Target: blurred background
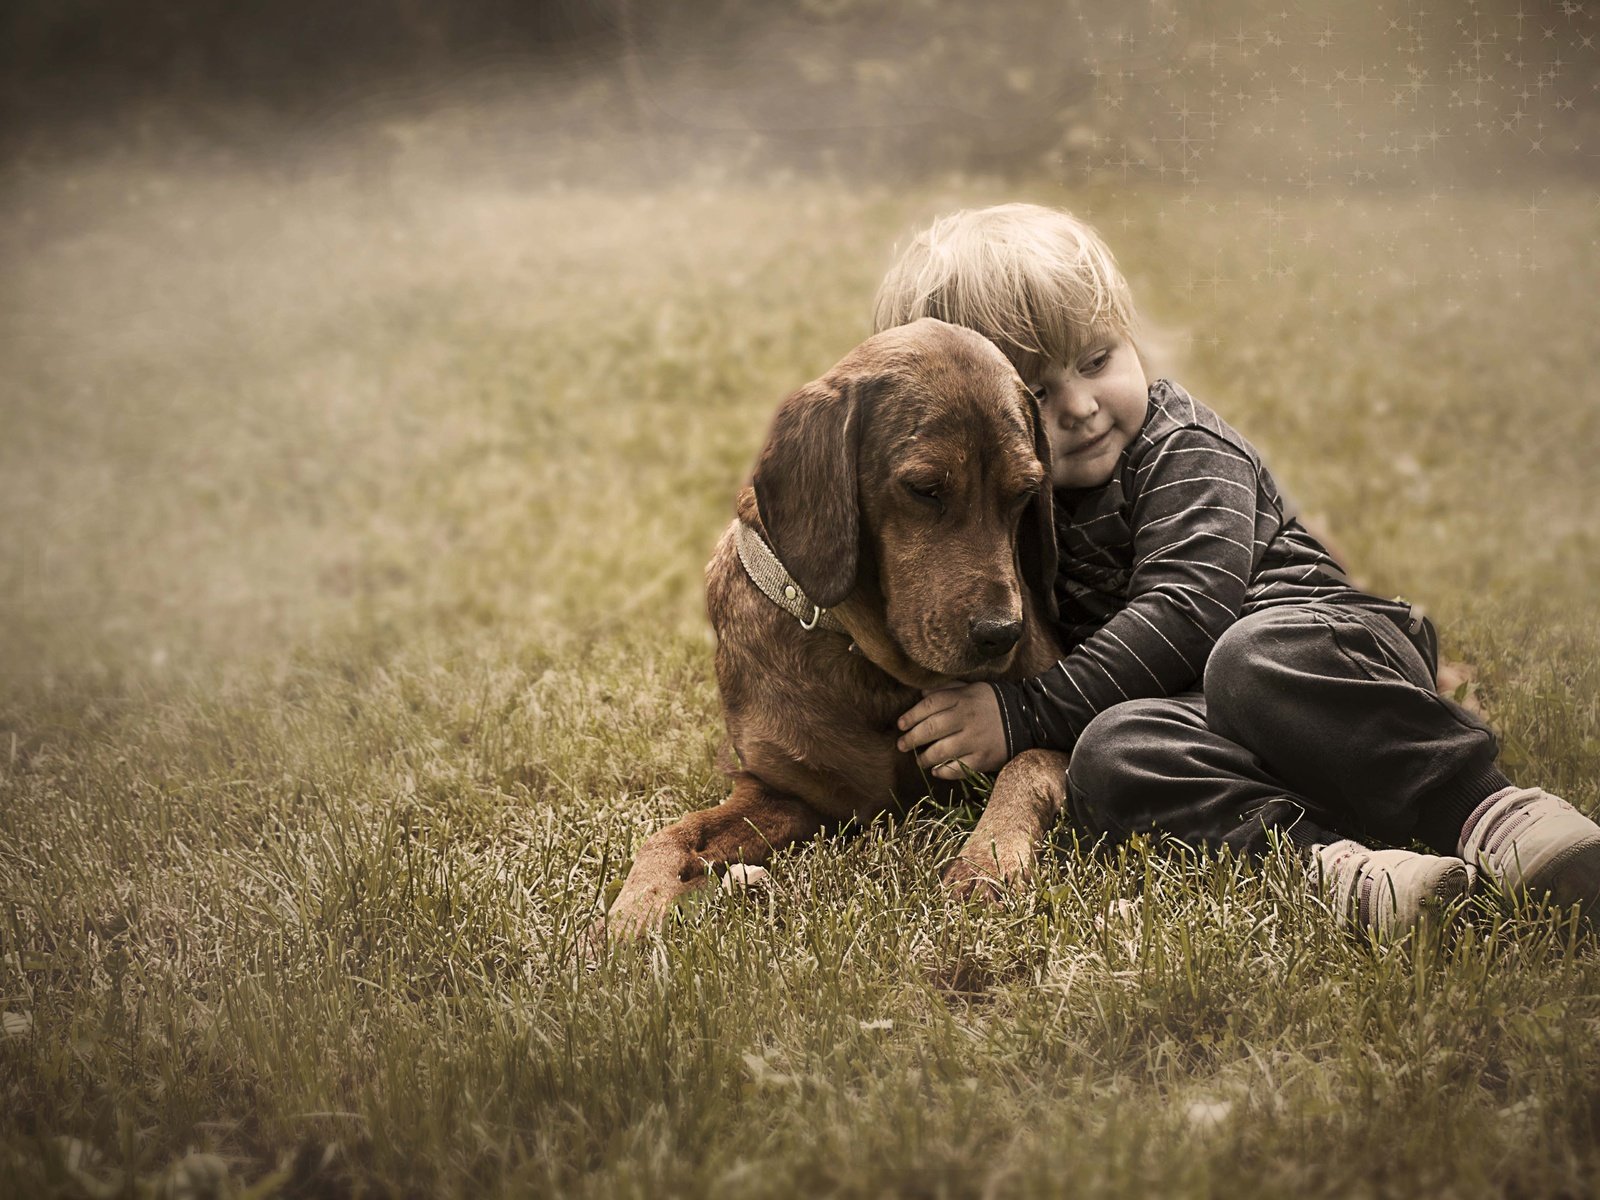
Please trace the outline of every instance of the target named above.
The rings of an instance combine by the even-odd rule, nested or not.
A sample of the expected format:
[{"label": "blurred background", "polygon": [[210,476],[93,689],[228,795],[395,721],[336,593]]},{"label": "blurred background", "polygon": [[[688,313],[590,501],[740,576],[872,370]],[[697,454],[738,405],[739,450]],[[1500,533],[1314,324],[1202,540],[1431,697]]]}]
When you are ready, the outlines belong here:
[{"label": "blurred background", "polygon": [[537,182],[576,171],[591,179],[661,182],[713,162],[724,169],[826,171],[893,181],[944,171],[1042,175],[1078,181],[1089,171],[1130,184],[1240,182],[1305,189],[1429,182],[1446,188],[1528,176],[1596,179],[1600,24],[1586,4],[1501,0],[1320,4],[1275,0],[1213,0],[1209,3],[1001,0],[979,7],[950,0],[705,0],[657,6],[631,0],[481,1],[444,6],[405,0],[239,4],[218,0],[97,4],[19,0],[6,6],[1,51],[8,150],[33,163],[81,148],[276,157],[349,132],[359,146],[360,169],[380,175],[402,163],[438,125],[457,124],[478,156]]},{"label": "blurred background", "polygon": [[702,636],[699,571],[777,400],[867,334],[871,294],[897,243],[942,210],[1019,198],[1067,206],[1100,225],[1130,276],[1150,327],[1144,350],[1271,451],[1279,475],[1378,589],[1415,591],[1447,609],[1473,593],[1549,598],[1593,584],[1595,268],[1600,241],[1600,18],[1594,5],[1507,0],[1367,4],[838,0],[418,4],[417,0],[12,2],[0,17],[0,423],[0,509],[11,535],[0,566],[0,660],[24,689],[64,673],[107,680],[312,646],[339,630],[511,629],[542,645],[649,619]]}]

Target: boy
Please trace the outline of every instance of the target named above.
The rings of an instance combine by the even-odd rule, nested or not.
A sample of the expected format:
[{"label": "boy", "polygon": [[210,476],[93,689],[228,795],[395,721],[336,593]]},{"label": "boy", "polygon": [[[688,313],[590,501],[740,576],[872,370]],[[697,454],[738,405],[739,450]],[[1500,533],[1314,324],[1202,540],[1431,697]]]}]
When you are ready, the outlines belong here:
[{"label": "boy", "polygon": [[[1556,796],[1514,786],[1496,766],[1497,744],[1486,724],[1435,691],[1436,643],[1432,625],[1409,605],[1362,594],[1289,510],[1255,448],[1212,412],[1170,381],[1147,382],[1133,337],[1137,320],[1126,283],[1099,235],[1066,213],[1030,205],[1008,205],[944,217],[913,241],[886,277],[876,300],[876,329],[930,316],[977,329],[1004,350],[1036,397],[1049,439],[1061,565],[1056,588],[1069,653],[1049,673],[1020,683],[970,684],[931,692],[900,719],[901,745],[941,778],[959,777],[963,767],[990,772],[1028,747],[1069,751],[1068,804],[1089,833],[1119,839],[1140,831],[1258,853],[1276,828],[1305,851],[1311,878],[1327,889],[1338,917],[1376,933],[1402,935],[1429,913],[1466,892],[1471,863],[1504,886],[1591,909],[1600,899],[1600,827]],[[1417,840],[1440,854],[1368,849],[1365,840]]]}]

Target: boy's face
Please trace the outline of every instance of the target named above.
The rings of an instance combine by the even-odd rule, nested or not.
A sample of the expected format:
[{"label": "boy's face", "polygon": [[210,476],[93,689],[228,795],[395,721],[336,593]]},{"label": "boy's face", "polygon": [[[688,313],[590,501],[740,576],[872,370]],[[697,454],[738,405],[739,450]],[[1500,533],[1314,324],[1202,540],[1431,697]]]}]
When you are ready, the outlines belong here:
[{"label": "boy's face", "polygon": [[1059,488],[1099,487],[1110,479],[1120,455],[1144,424],[1148,401],[1148,383],[1134,346],[1124,337],[1111,335],[1090,344],[1074,362],[1046,364],[1037,378],[1027,381],[1038,401],[1051,450],[1053,487]]}]

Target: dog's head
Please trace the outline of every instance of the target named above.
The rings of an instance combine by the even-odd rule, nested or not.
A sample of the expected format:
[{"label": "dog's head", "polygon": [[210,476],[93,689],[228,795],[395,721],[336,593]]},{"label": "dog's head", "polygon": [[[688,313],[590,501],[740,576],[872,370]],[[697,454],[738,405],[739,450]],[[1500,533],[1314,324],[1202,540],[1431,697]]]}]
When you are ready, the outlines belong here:
[{"label": "dog's head", "polygon": [[1056,556],[1049,488],[1049,451],[1036,404],[1007,359],[981,334],[926,318],[875,336],[857,347],[826,375],[789,396],[779,408],[753,478],[760,515],[778,557],[810,599],[825,608],[839,603],[859,587],[880,595],[888,633],[910,660],[934,674],[963,678],[995,677],[1008,669],[1023,631],[1025,586],[1050,610]]}]

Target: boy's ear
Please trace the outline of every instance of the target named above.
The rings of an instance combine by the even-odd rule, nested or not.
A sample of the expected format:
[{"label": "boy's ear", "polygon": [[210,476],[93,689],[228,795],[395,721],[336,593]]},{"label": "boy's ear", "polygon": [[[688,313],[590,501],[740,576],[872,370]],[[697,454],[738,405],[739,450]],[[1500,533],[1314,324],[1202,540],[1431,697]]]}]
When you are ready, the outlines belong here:
[{"label": "boy's ear", "polygon": [[752,478],[760,517],[777,557],[812,603],[827,609],[844,599],[855,585],[860,518],[858,474],[861,416],[857,387],[821,379],[803,387],[781,402]]},{"label": "boy's ear", "polygon": [[1018,556],[1022,578],[1042,604],[1052,623],[1060,618],[1054,585],[1059,563],[1053,511],[1052,462],[1048,439],[1037,400],[1028,389],[1019,385],[1027,404],[1032,428],[1035,456],[1046,473],[1039,490],[1024,511],[1018,537]]}]

